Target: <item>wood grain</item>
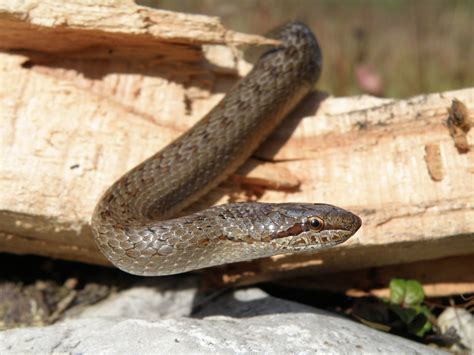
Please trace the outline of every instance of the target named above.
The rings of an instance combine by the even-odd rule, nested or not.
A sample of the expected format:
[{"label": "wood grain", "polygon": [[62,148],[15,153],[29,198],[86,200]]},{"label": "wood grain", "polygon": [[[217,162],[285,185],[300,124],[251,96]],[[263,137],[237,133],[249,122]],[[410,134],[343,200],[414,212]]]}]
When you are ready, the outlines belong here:
[{"label": "wood grain", "polygon": [[[106,263],[93,243],[89,225],[92,209],[103,190],[123,173],[177,137],[208,111],[249,67],[235,47],[236,43],[268,43],[260,37],[229,32],[214,18],[146,9],[132,4],[107,2],[100,5],[78,0],[63,8],[54,1],[41,2],[25,1],[23,8],[10,9],[8,1],[0,1],[0,41],[3,51],[0,57],[0,251],[36,254],[95,263]],[[354,211],[362,217],[364,225],[354,238],[340,248],[317,254],[275,257],[237,267],[227,274],[231,279],[247,268],[248,274],[270,279],[275,273],[319,273],[401,263],[474,253],[474,152],[458,153],[445,123],[452,98],[463,102],[472,118],[474,106],[474,88],[420,96],[404,100],[382,99],[365,96],[336,98],[320,92],[310,95],[235,176],[215,190],[191,209],[216,203],[252,199],[267,201],[312,201],[331,203]],[[442,178],[433,178],[433,169],[424,156],[436,145],[436,171],[442,171]],[[465,136],[470,145],[473,140],[472,130]]]}]

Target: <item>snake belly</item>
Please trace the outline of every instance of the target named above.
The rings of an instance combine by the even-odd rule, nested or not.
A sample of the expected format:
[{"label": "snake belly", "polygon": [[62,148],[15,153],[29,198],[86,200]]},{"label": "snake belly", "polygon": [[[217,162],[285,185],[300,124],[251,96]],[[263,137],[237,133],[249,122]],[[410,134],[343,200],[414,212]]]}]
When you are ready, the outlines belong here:
[{"label": "snake belly", "polygon": [[136,275],[153,276],[174,274],[216,265],[249,260],[278,254],[321,249],[341,243],[354,234],[361,225],[360,217],[332,205],[308,203],[293,203],[272,204],[251,202],[219,205],[184,217],[173,218],[178,212],[198,199],[225,179],[241,165],[280,122],[313,87],[321,72],[321,52],[317,41],[312,32],[303,23],[293,22],[281,27],[273,36],[282,43],[264,53],[249,74],[238,82],[222,101],[188,131],[163,149],[128,172],[108,188],[95,207],[92,218],[93,235],[99,248],[109,261],[122,270]]}]

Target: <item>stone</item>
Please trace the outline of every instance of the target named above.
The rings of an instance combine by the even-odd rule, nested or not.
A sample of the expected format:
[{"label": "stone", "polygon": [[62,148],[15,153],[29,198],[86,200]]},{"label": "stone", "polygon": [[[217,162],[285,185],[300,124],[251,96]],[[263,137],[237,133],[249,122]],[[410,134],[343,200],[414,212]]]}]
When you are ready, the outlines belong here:
[{"label": "stone", "polygon": [[[197,300],[192,287],[185,286],[175,294],[161,285],[153,287],[149,285],[127,290],[86,310],[80,314],[53,325],[41,328],[24,328],[8,330],[0,333],[0,353],[42,352],[55,353],[71,352],[108,354],[113,353],[212,353],[227,354],[252,352],[271,354],[295,353],[304,354],[320,352],[325,353],[379,353],[434,354],[442,352],[396,336],[377,331],[338,315],[293,302],[272,297],[256,288],[220,293],[206,299]],[[184,279],[184,285],[192,286],[192,281]]]},{"label": "stone", "polygon": [[469,312],[465,309],[459,308],[449,307],[442,312],[438,318],[438,325],[443,335],[447,336],[451,333],[457,337],[459,337],[459,341],[463,347],[459,346],[459,344],[453,344],[451,351],[459,353],[467,349],[474,349],[474,315]]}]

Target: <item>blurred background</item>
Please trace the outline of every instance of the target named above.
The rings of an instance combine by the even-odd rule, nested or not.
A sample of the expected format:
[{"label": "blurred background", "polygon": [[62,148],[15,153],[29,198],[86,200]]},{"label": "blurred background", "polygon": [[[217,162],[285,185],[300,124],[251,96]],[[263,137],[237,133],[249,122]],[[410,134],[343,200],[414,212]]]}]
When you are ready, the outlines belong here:
[{"label": "blurred background", "polygon": [[474,86],[474,0],[468,0],[316,0],[199,0],[136,0],[141,5],[181,12],[218,16],[227,28],[248,33],[263,34],[280,24],[295,19],[306,22],[317,35],[324,54],[323,75],[317,87],[338,97],[365,93],[373,95],[402,98],[419,94],[451,90]]}]

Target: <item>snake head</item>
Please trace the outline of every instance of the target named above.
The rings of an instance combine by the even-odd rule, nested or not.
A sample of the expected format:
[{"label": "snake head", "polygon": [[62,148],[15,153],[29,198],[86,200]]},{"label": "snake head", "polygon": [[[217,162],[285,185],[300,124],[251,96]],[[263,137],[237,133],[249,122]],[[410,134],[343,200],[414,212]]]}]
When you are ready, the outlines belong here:
[{"label": "snake head", "polygon": [[330,247],[344,242],[357,232],[362,223],[360,218],[354,214],[348,211],[338,207],[326,204],[279,204],[278,213],[280,219],[285,221],[278,230],[265,236],[264,239],[282,252],[310,251]]}]

